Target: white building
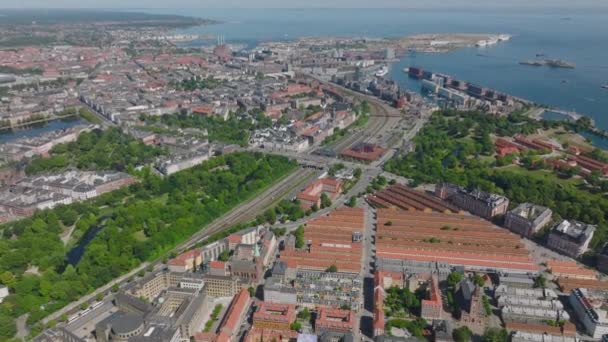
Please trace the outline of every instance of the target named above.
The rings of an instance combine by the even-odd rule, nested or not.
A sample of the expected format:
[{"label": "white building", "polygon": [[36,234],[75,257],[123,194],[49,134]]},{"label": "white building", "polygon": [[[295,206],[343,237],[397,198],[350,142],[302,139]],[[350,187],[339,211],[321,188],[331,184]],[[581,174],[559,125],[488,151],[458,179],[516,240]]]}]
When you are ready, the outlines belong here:
[{"label": "white building", "polygon": [[572,291],[569,300],[578,320],[583,324],[587,333],[595,339],[599,339],[604,335],[608,335],[608,289],[603,291],[583,289],[583,287]]},{"label": "white building", "polygon": [[573,258],[577,258],[586,252],[593,237],[596,227],[591,225],[576,221],[563,220],[563,221],[553,228],[549,234],[547,243],[548,247]]}]

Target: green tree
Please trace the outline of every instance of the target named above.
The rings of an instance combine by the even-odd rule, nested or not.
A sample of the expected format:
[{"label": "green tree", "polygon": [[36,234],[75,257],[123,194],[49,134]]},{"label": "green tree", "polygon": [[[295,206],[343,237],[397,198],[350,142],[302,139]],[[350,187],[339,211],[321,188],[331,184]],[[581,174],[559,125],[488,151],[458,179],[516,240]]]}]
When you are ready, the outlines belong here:
[{"label": "green tree", "polygon": [[333,264],[327,268],[325,272],[334,273],[338,272],[338,269],[336,265],[334,264]]},{"label": "green tree", "polygon": [[453,272],[448,275],[448,286],[453,288],[461,282],[463,278],[462,273],[458,272]]},{"label": "green tree", "polygon": [[301,331],[302,327],[300,322],[296,321],[294,322],[290,325],[290,329],[294,331]]},{"label": "green tree", "polygon": [[15,323],[11,317],[1,312],[0,313],[0,338],[4,339],[8,339],[14,336],[17,332]]},{"label": "green tree", "polygon": [[504,329],[494,328],[487,328],[484,333],[483,337],[483,341],[486,342],[508,342],[509,340],[509,336],[508,332]]},{"label": "green tree", "polygon": [[486,316],[490,316],[492,313],[491,305],[490,305],[488,297],[485,295],[483,295],[482,300],[482,302]]},{"label": "green tree", "polygon": [[14,289],[15,285],[16,285],[17,281],[14,276],[10,271],[6,271],[0,274],[0,283],[8,287],[9,288]]},{"label": "green tree", "polygon": [[473,277],[473,280],[474,284],[480,287],[482,287],[485,285],[485,281],[483,276],[481,274],[477,273],[475,273]]},{"label": "green tree", "polygon": [[310,320],[311,316],[311,314],[308,308],[304,308],[303,310],[299,312],[297,316],[298,318],[303,320],[306,321]]},{"label": "green tree", "polygon": [[546,288],[546,278],[544,277],[545,276],[541,274],[535,278],[534,283],[534,287],[537,288]]},{"label": "green tree", "polygon": [[466,326],[461,327],[453,330],[453,337],[455,341],[456,342],[466,342],[470,341],[473,335],[471,330]]},{"label": "green tree", "polygon": [[218,256],[218,260],[224,262],[225,262],[229,261],[230,257],[230,251],[228,250],[223,250]]},{"label": "green tree", "polygon": [[352,208],[356,207],[357,205],[357,198],[355,196],[351,196],[351,197],[348,202],[347,205]]},{"label": "green tree", "polygon": [[296,238],[295,245],[296,248],[299,249],[303,248],[305,244],[304,237],[304,226],[302,225],[300,225],[296,230],[294,234]]},{"label": "green tree", "polygon": [[322,193],[320,199],[321,197],[321,208],[326,208],[330,207],[332,203],[329,197],[326,193]]}]

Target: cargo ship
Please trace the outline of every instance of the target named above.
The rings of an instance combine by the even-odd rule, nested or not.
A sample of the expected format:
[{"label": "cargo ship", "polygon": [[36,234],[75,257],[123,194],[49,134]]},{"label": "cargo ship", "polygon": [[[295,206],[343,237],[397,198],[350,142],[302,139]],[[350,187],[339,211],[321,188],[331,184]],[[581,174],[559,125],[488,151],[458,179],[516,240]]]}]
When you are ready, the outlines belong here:
[{"label": "cargo ship", "polygon": [[542,65],[546,64],[541,61],[521,61],[518,63],[522,65],[535,66],[544,66]]},{"label": "cargo ship", "polygon": [[573,69],[575,68],[575,64],[570,62],[565,61],[556,59],[546,59],[542,60],[533,60],[521,61],[518,63],[522,65],[535,66],[537,67],[541,66],[545,66],[545,65],[552,68],[560,68]]},{"label": "cargo ship", "polygon": [[546,65],[553,68],[562,68],[573,69],[575,68],[575,64],[573,63],[561,60],[553,59],[547,59],[549,60],[545,60]]}]

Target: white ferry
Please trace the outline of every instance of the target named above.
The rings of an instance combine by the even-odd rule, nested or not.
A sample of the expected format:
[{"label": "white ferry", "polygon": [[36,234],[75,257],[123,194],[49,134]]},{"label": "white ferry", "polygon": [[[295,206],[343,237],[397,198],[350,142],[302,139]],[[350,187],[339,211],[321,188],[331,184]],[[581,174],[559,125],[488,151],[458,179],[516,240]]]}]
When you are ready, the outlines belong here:
[{"label": "white ferry", "polygon": [[375,76],[380,77],[382,77],[388,74],[389,70],[387,66],[383,66],[381,69],[376,72]]}]

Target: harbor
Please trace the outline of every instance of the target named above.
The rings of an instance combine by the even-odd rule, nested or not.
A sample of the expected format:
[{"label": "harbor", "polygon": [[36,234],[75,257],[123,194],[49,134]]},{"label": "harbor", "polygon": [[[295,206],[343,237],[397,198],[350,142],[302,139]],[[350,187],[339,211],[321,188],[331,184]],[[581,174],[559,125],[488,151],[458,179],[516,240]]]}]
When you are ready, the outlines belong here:
[{"label": "harbor", "polygon": [[[533,107],[525,114],[531,117],[538,119],[543,119],[549,116],[553,119],[558,119],[558,115],[563,120],[576,121],[586,116],[573,110],[566,110],[535,103],[532,101],[493,89],[482,86],[463,80],[458,79],[450,75],[441,74],[415,67],[407,67],[401,70],[411,79],[420,81],[420,91],[425,94],[430,94],[448,105],[452,106],[459,109],[475,109],[483,107],[484,110],[496,114],[507,114],[515,110],[529,107]],[[591,119],[592,125],[595,125],[594,119]]]}]

